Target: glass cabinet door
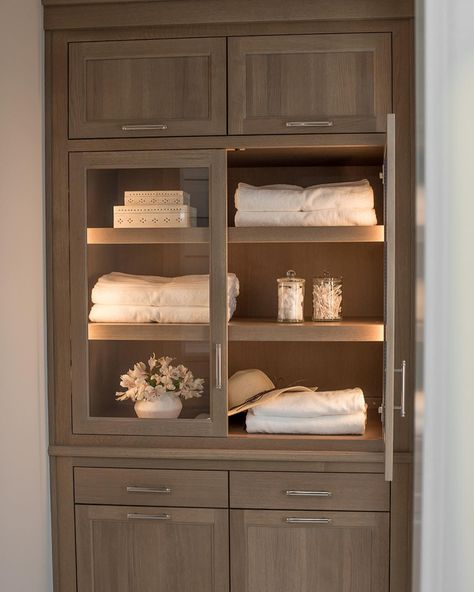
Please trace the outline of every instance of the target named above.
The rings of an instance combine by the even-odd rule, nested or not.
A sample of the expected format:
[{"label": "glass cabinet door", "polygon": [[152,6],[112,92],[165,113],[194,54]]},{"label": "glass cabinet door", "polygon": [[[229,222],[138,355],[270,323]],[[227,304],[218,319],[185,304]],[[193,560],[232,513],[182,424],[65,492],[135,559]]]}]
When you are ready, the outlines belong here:
[{"label": "glass cabinet door", "polygon": [[[219,436],[227,434],[226,367],[227,317],[235,303],[235,287],[226,272],[226,197],[225,150],[170,151],[77,153],[70,156],[71,310],[73,432],[81,434],[99,434]],[[143,405],[143,399],[169,401],[169,414],[182,403],[182,409],[178,417],[156,417],[156,405]],[[160,361],[147,365],[153,355]],[[128,394],[122,401],[116,392]]]}]

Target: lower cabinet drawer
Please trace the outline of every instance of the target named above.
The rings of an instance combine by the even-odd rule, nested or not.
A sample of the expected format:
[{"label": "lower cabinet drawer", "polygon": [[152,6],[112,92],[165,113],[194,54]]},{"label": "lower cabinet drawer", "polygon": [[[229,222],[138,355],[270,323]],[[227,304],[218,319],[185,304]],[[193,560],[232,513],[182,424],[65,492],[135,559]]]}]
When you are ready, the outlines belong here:
[{"label": "lower cabinet drawer", "polygon": [[389,514],[382,512],[324,512],[302,511],[231,510],[231,592],[287,592],[300,591],[343,592],[388,592],[389,572]]},{"label": "lower cabinet drawer", "polygon": [[228,475],[226,471],[165,470],[159,469],[82,468],[77,467],[74,474],[75,488],[75,502],[81,504],[118,504],[152,506],[164,506],[206,507],[223,508],[228,506]]},{"label": "lower cabinet drawer", "polygon": [[303,473],[281,472],[249,472],[231,471],[230,476],[230,508],[239,508],[331,510],[387,511],[389,507],[389,484],[385,482],[382,474],[340,473]]}]

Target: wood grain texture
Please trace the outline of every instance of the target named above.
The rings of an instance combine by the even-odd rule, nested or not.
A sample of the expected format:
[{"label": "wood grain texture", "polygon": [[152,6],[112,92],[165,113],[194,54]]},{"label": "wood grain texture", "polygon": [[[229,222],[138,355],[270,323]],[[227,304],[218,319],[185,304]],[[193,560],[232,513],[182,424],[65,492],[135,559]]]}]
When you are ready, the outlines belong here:
[{"label": "wood grain texture", "polygon": [[289,122],[330,122],[328,126],[317,127],[319,133],[358,132],[379,132],[385,130],[385,114],[391,111],[391,51],[389,34],[373,34],[352,35],[312,35],[229,38],[229,132],[233,134],[273,133],[278,134],[314,132],[314,127],[288,127]]},{"label": "wood grain texture", "polygon": [[[230,508],[286,509],[315,510],[389,511],[390,488],[381,475],[371,474],[346,474],[263,472],[248,472],[230,471]],[[315,492],[327,493],[330,495],[287,495],[286,491]]]},{"label": "wood grain texture", "polygon": [[[221,508],[228,506],[228,474],[224,471],[201,471],[125,469],[107,468],[75,468],[75,503],[113,505],[172,506]],[[168,493],[129,492],[126,487],[135,487],[157,489],[169,489]]]},{"label": "wood grain texture", "polygon": [[[228,588],[228,519],[226,510],[120,506],[95,506],[77,505],[76,510],[76,537],[78,572],[78,592],[127,592],[131,590],[149,591],[156,590],[178,590],[186,592],[226,592]],[[150,517],[145,519],[129,518],[129,514]],[[164,520],[152,519],[163,515],[170,517]]]},{"label": "wood grain texture", "polygon": [[391,549],[390,560],[390,592],[409,592],[412,588],[412,568],[413,512],[413,464],[409,463],[399,464],[395,462],[393,480],[391,485],[390,530]]},{"label": "wood grain texture", "polygon": [[286,341],[295,342],[316,341],[329,342],[334,341],[339,342],[343,341],[354,342],[378,342],[383,340],[383,323],[375,319],[346,319],[329,323],[307,321],[303,323],[293,324],[279,323],[272,319],[238,318],[229,322],[229,341]]},{"label": "wood grain texture", "polygon": [[[226,39],[209,39],[127,41],[71,44],[69,52],[69,131],[72,138],[155,136],[206,135],[225,134],[226,127]],[[122,125],[151,125],[165,125],[165,129],[123,131]]]},{"label": "wood grain texture", "polygon": [[[165,459],[173,461],[185,460],[189,461],[202,460],[218,461],[223,460],[227,461],[286,462],[349,463],[380,463],[382,467],[384,461],[383,452],[356,452],[347,450],[347,443],[344,450],[328,450],[327,446],[321,450],[317,450],[313,445],[308,449],[295,449],[293,442],[284,442],[284,447],[277,448],[274,444],[269,450],[253,441],[253,447],[248,449],[227,448],[201,448],[188,446],[187,448],[155,448],[137,447],[137,448],[101,445],[95,446],[49,446],[49,453],[54,456],[61,456],[85,458],[91,457],[104,458],[137,459]],[[397,462],[410,461],[411,455],[407,453],[401,453],[395,457]],[[215,439],[216,444],[220,444],[218,439]]]},{"label": "wood grain texture", "polygon": [[[389,536],[388,513],[317,512],[288,510],[284,511],[231,510],[231,585],[234,592],[279,592],[317,590],[328,592],[341,592],[348,590],[355,592],[387,592],[389,588],[388,575],[389,555],[388,540]],[[290,524],[286,522],[287,517],[325,519],[330,520],[330,524]]]},{"label": "wood grain texture", "polygon": [[291,5],[281,0],[260,0],[257,4],[252,0],[182,0],[178,2],[172,0],[155,2],[135,0],[131,2],[120,2],[116,8],[109,0],[105,3],[91,0],[79,4],[66,0],[67,5],[61,5],[60,0],[42,0],[46,3],[44,25],[46,29],[70,29],[139,26],[164,25],[170,24],[183,25],[190,23],[239,23],[256,22],[269,23],[277,21],[288,23],[293,21],[320,20],[351,20],[410,17],[414,15],[413,0],[401,0],[395,4],[389,0],[322,0],[315,4],[313,0],[292,0]]},{"label": "wood grain texture", "polygon": [[[229,165],[241,164],[245,155],[238,152],[249,152],[254,163],[256,154],[253,149],[257,149],[261,160],[283,161],[293,160],[283,148],[290,147],[295,149],[301,162],[312,164],[314,158],[327,164],[337,164],[341,166],[365,163],[369,165],[382,162],[385,139],[385,133],[375,133],[373,134],[326,134],[288,135],[276,137],[272,135],[238,136],[233,135],[216,136],[142,138],[76,139],[68,140],[68,149],[72,152],[111,150],[149,150],[172,149],[213,149],[224,148],[229,150],[228,159]],[[276,150],[280,156],[276,160]]]},{"label": "wood grain texture", "polygon": [[63,592],[77,592],[76,581],[75,527],[73,463],[70,458],[60,457],[50,459],[51,499],[51,523],[53,550],[53,577],[54,589]]}]

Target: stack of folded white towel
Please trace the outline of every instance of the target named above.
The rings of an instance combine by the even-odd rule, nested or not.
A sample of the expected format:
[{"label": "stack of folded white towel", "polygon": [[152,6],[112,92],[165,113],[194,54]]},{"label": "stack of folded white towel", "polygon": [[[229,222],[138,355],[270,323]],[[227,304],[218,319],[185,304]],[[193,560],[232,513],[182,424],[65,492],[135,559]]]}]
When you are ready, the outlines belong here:
[{"label": "stack of folded white towel", "polygon": [[246,418],[246,430],[250,433],[312,434],[329,435],[362,435],[365,431],[367,416],[367,409],[363,392],[360,388],[321,392],[317,391],[313,392],[304,391],[284,393],[277,397],[264,402],[248,410]]},{"label": "stack of folded white towel", "polygon": [[[114,272],[99,278],[92,291],[91,297],[93,305],[89,317],[92,322],[126,322],[145,323],[149,322],[166,323],[209,323],[209,275],[192,275],[176,277],[167,277],[125,274]],[[236,299],[239,293],[239,282],[235,274],[228,274],[228,320],[235,313]]]},{"label": "stack of folded white towel", "polygon": [[237,210],[235,218],[235,227],[264,226],[368,226],[377,225],[377,220],[374,205],[374,192],[367,179],[361,181],[318,185],[305,188],[292,185],[272,185],[257,187],[240,182],[235,193],[235,206]]}]

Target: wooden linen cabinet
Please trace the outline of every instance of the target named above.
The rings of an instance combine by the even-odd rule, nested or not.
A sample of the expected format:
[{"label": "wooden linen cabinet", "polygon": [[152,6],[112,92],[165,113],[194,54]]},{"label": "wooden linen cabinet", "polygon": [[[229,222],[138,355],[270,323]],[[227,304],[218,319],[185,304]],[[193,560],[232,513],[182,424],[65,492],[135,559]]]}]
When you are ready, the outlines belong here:
[{"label": "wooden linen cabinet", "polygon": [[[45,8],[48,128],[48,168],[50,424],[56,592],[188,592],[306,592],[320,588],[328,592],[407,592],[410,588],[410,549],[413,376],[411,297],[412,283],[411,78],[412,8],[409,3],[369,2],[361,8],[351,0],[336,1],[331,9],[294,0],[290,18],[283,4],[262,0],[252,3],[223,0],[217,12],[212,0],[155,0],[148,2],[43,0]],[[280,387],[304,379],[322,390],[362,386],[369,408],[365,436],[254,435],[246,433],[242,417],[227,418],[227,377],[244,368],[262,368]],[[233,195],[239,182],[262,185],[284,182],[303,186],[368,178],[375,194],[378,225],[337,227],[235,227]],[[112,271],[150,275],[210,274],[210,323],[90,323],[91,290],[99,276]],[[179,420],[140,420],[130,405],[113,400],[121,372],[153,352],[175,356],[206,380],[202,399],[186,401]],[[198,213],[195,228],[113,228],[113,206],[123,204],[123,191],[172,188],[187,190]],[[311,322],[310,280],[327,270],[344,277],[344,319],[336,324]],[[293,267],[307,282],[304,324],[276,324],[276,279]],[[235,273],[241,282],[235,315],[227,322],[227,273]]]}]

